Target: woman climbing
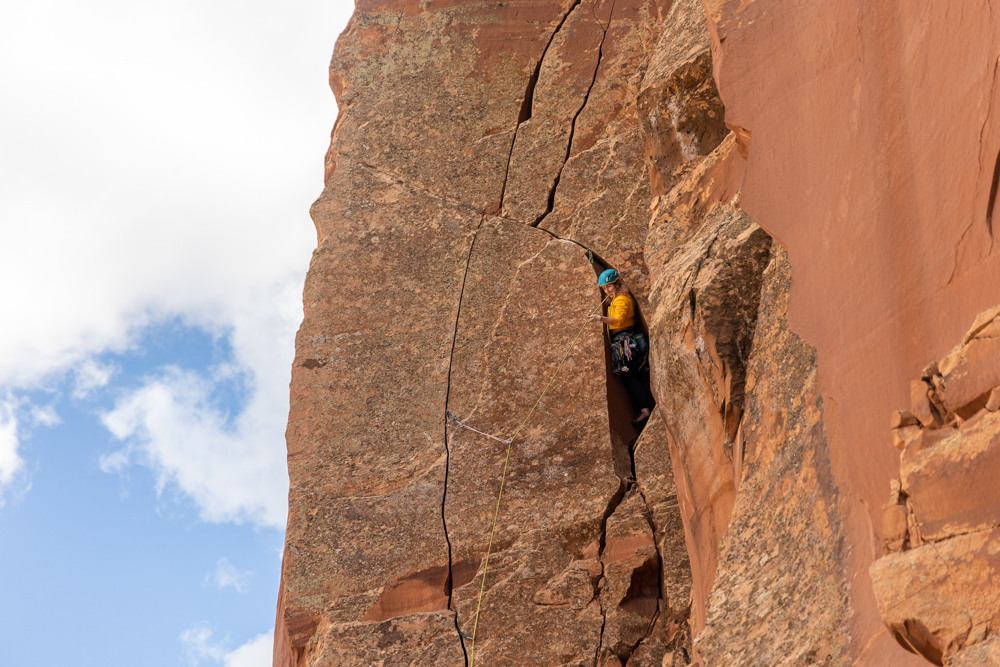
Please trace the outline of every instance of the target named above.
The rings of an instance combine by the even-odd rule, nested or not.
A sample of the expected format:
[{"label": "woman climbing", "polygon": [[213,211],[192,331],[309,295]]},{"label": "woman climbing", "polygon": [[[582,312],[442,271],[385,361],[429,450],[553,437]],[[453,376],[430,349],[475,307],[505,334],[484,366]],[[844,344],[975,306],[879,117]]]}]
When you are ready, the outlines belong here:
[{"label": "woman climbing", "polygon": [[604,293],[613,298],[608,309],[608,316],[591,315],[589,319],[607,324],[612,346],[613,371],[622,377],[640,412],[632,422],[636,426],[643,424],[650,416],[650,403],[645,389],[639,377],[639,368],[644,362],[647,347],[643,334],[635,329],[636,306],[632,296],[623,284],[617,271],[613,269],[607,269],[599,275],[599,284]]}]

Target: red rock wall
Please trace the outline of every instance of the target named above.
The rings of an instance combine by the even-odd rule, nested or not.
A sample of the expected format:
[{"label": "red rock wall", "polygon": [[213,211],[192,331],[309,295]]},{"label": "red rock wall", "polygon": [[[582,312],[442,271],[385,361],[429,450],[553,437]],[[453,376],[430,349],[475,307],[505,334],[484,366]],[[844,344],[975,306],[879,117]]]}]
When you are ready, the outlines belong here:
[{"label": "red rock wall", "polygon": [[750,2],[708,0],[716,77],[730,127],[738,128],[749,148],[740,206],[787,250],[793,278],[788,318],[791,328],[818,351],[818,383],[828,409],[826,424],[835,485],[841,494],[852,612],[848,651],[858,665],[909,664],[883,626],[875,606],[868,566],[882,554],[881,506],[899,466],[895,450],[887,446],[887,414],[910,403],[910,383],[925,366],[952,348],[980,311],[1000,302],[1000,263],[991,252],[1000,132],[996,114],[1000,93],[996,83],[1000,38],[997,16],[989,4],[854,2],[796,5],[765,0]]},{"label": "red rock wall", "polygon": [[900,451],[899,480],[892,480],[888,503],[884,505],[882,526],[887,556],[875,562],[870,571],[881,615],[898,642],[937,664],[995,664],[1000,658],[996,641],[986,641],[998,632],[997,613],[1000,595],[996,582],[1000,500],[995,476],[1000,465],[1000,368],[998,306],[981,313],[963,339],[947,356],[925,367],[920,378],[911,382],[911,408],[893,413],[892,442]]},{"label": "red rock wall", "polygon": [[[586,249],[557,225],[586,225],[599,230],[620,225],[613,242],[587,244],[632,277],[637,296],[643,297],[641,250],[649,204],[648,181],[634,103],[645,68],[633,64],[656,40],[665,9],[649,3],[611,1],[563,3],[361,3],[336,49],[331,78],[341,108],[328,157],[327,186],[313,209],[319,240],[305,288],[305,319],[298,336],[289,425],[290,512],[275,649],[276,665],[389,664],[463,664],[471,656],[474,631],[478,664],[580,664],[628,659],[645,637],[640,664],[660,664],[668,652],[683,656],[690,637],[677,620],[661,622],[660,570],[683,580],[685,571],[659,559],[650,521],[633,488],[619,522],[632,468],[625,438],[635,436],[613,412],[622,392],[607,391],[604,344],[599,326],[589,325],[520,437],[512,454],[478,628],[474,619],[504,458],[503,444],[446,425],[447,412],[474,428],[510,438],[560,362],[562,353],[601,299]],[[590,188],[591,159],[603,165],[604,190]]]},{"label": "red rock wall", "polygon": [[[1000,132],[992,117],[998,39],[990,8],[850,2],[804,7],[763,0],[599,0],[463,2],[363,0],[337,45],[330,78],[340,109],[327,158],[327,187],[312,209],[319,241],[308,275],[292,380],[289,428],[290,509],[275,640],[275,666],[469,664],[474,631],[476,665],[670,665],[927,664],[909,650],[961,664],[993,655],[988,622],[973,634],[951,616],[914,624],[892,611],[914,583],[880,574],[883,546],[919,523],[900,484],[881,522],[890,481],[902,474],[885,422],[892,411],[909,405],[911,381],[958,342],[978,311],[1000,302],[991,242]],[[513,447],[488,574],[484,562],[505,457],[502,443],[446,425],[446,413],[503,439],[515,432],[599,297],[594,267],[617,267],[636,296],[651,337],[650,383],[658,405],[641,436],[627,424],[633,408],[618,380],[606,372],[607,352],[597,326],[587,328]],[[921,480],[924,490],[963,482],[960,472]],[[974,497],[952,503],[976,517],[991,509]],[[983,534],[974,548],[989,551],[992,537]]]}]

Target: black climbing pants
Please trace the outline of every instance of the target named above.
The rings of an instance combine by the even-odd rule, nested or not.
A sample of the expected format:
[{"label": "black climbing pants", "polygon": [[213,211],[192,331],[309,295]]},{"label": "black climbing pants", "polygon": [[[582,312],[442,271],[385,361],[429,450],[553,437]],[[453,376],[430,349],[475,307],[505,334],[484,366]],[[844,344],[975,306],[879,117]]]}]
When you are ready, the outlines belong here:
[{"label": "black climbing pants", "polygon": [[640,369],[636,368],[628,371],[620,375],[632,396],[638,410],[649,409],[650,405],[647,393],[639,376]]}]

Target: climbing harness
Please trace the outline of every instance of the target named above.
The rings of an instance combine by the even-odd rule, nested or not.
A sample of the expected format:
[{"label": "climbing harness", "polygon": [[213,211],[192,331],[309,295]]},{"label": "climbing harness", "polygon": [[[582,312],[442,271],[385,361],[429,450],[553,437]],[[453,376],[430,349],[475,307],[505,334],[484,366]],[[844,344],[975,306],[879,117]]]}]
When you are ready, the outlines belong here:
[{"label": "climbing harness", "polygon": [[626,373],[637,363],[641,365],[645,357],[645,353],[648,348],[644,334],[640,332],[630,331],[615,332],[611,337],[611,349],[612,371],[615,375]]},{"label": "climbing harness", "polygon": [[[469,667],[474,667],[475,653],[475,642],[491,552],[499,515],[499,510],[504,490],[512,444],[529,420],[553,382],[555,378],[590,321],[589,317],[598,311],[612,295],[607,295],[589,315],[587,319],[569,346],[545,387],[523,420],[508,440],[504,441],[497,437],[477,431],[481,434],[506,443],[506,452],[500,487],[497,500],[486,554],[483,566],[483,573],[478,598],[473,629],[471,638],[470,658]],[[471,430],[476,430],[463,424],[448,413],[445,414],[452,420]],[[464,637],[469,638],[467,634],[461,633]]]}]

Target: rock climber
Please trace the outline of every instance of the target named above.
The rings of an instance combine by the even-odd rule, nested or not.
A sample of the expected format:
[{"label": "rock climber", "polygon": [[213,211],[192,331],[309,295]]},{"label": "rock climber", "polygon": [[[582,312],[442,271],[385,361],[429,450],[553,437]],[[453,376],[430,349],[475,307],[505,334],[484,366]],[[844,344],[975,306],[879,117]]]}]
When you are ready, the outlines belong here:
[{"label": "rock climber", "polygon": [[607,269],[599,275],[599,285],[606,295],[613,297],[605,317],[594,313],[589,317],[589,321],[598,321],[607,325],[612,347],[613,372],[621,376],[636,405],[640,410],[639,415],[631,422],[637,426],[642,425],[650,415],[650,401],[639,375],[639,369],[644,362],[648,348],[644,335],[635,328],[636,306],[632,296],[615,269]]}]

